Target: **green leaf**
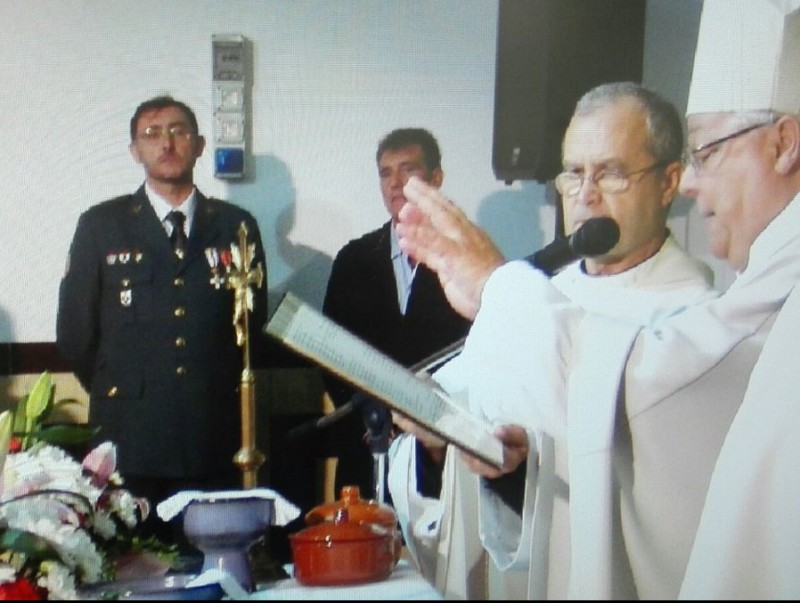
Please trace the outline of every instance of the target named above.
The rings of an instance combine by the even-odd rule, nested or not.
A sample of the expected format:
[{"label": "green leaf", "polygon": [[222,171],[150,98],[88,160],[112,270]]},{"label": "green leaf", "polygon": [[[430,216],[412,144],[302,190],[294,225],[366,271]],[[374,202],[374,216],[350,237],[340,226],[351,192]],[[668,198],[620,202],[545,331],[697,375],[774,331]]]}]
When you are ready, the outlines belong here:
[{"label": "green leaf", "polygon": [[28,398],[28,394],[26,394],[18,401],[14,415],[14,419],[13,432],[19,434],[26,431],[26,410]]},{"label": "green leaf", "polygon": [[13,426],[14,414],[11,410],[7,410],[0,413],[0,449],[7,449],[11,437],[13,433]]},{"label": "green leaf", "polygon": [[31,421],[35,422],[41,420],[51,403],[54,388],[51,377],[48,371],[44,371],[38,378],[29,394],[25,408],[25,416]]},{"label": "green leaf", "polygon": [[30,559],[42,560],[49,559],[59,560],[60,556],[50,542],[35,534],[13,528],[5,528],[0,533],[0,549],[10,549],[23,554]]},{"label": "green leaf", "polygon": [[61,424],[57,425],[40,426],[33,434],[34,439],[56,446],[66,446],[86,444],[101,431],[99,426],[77,425],[67,425]]},{"label": "green leaf", "polygon": [[10,441],[13,431],[14,415],[12,411],[6,410],[0,414],[0,476],[2,474],[9,448]]}]

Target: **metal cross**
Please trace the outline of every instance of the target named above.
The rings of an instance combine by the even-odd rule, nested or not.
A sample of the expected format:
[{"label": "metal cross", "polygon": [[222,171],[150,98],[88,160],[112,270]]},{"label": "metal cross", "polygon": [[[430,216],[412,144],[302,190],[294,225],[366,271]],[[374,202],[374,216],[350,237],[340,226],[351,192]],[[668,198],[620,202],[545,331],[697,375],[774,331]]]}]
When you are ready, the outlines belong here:
[{"label": "metal cross", "polygon": [[237,345],[243,348],[243,368],[240,385],[240,395],[242,430],[242,447],[234,457],[234,462],[243,473],[243,485],[246,490],[257,486],[257,470],[266,460],[266,456],[255,448],[256,439],[255,430],[255,379],[250,367],[248,314],[253,308],[253,286],[260,288],[264,280],[264,271],[260,262],[255,268],[251,267],[255,252],[255,243],[247,244],[247,226],[242,222],[238,231],[238,244],[231,243],[232,263],[226,266],[226,284],[228,289],[234,290],[234,309],[233,322],[236,332]]},{"label": "metal cross", "polygon": [[[251,268],[255,250],[255,243],[247,244],[247,237],[248,232],[245,223],[241,222],[238,232],[238,245],[231,243],[232,263],[226,267],[226,282],[228,289],[233,289],[235,293],[233,323],[236,329],[237,345],[247,348],[248,332],[247,323],[248,311],[253,310],[253,293],[252,286],[260,288],[264,279],[264,272],[260,262],[255,268]],[[245,353],[245,368],[249,368],[249,354],[246,348]]]}]

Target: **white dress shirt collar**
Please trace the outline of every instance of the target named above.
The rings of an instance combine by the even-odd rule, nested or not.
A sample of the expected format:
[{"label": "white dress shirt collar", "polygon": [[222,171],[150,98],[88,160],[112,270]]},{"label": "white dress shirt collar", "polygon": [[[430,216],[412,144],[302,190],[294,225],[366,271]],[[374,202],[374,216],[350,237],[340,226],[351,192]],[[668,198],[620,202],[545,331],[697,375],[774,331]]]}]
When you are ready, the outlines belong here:
[{"label": "white dress shirt collar", "polygon": [[193,188],[191,193],[179,206],[175,207],[168,202],[145,182],[145,189],[148,199],[153,207],[159,219],[165,226],[169,235],[169,226],[167,226],[166,217],[168,213],[174,210],[180,211],[184,213],[186,217],[185,224],[185,230],[188,238],[190,233],[197,202],[197,189]]}]

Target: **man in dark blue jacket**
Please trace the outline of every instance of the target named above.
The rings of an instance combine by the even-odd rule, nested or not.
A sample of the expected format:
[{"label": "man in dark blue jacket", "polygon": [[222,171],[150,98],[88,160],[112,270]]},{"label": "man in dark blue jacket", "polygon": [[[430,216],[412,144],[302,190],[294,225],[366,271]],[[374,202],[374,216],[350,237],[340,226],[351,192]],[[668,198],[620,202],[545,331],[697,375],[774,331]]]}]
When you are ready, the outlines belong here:
[{"label": "man in dark blue jacket", "polygon": [[[266,266],[259,227],[251,214],[231,204],[204,196],[193,184],[193,167],[206,146],[191,108],[170,97],[158,97],[140,104],[130,122],[130,153],[145,170],[145,183],[135,192],[96,205],[81,214],[70,250],[67,270],[61,282],[57,323],[57,345],[90,396],[90,423],[101,427],[100,437],[118,444],[118,466],[131,490],[156,504],[178,490],[191,488],[212,489],[239,487],[242,481],[232,459],[239,447],[240,417],[238,388],[242,369],[242,348],[237,345],[234,323],[234,294],[221,279],[232,259],[231,243],[237,243],[240,224],[246,224],[249,242],[256,244],[252,266]],[[266,322],[266,285],[254,291],[250,320],[250,345],[255,359],[264,340],[259,327]]]},{"label": "man in dark blue jacket", "polygon": [[[400,209],[407,203],[402,188],[413,174],[436,187],[441,186],[444,177],[438,143],[430,132],[421,128],[401,128],[391,132],[379,142],[376,158],[383,202],[391,219],[379,228],[347,243],[338,253],[334,261],[323,306],[325,314],[401,364],[411,366],[465,336],[471,323],[456,313],[447,302],[436,275],[422,265],[417,266],[399,250],[394,229]],[[338,457],[335,483],[337,495],[343,485],[358,485],[364,497],[374,496],[373,461],[362,413],[353,413],[332,428],[333,447]],[[330,378],[325,382],[335,406],[340,407],[349,400],[354,391],[341,381]],[[369,403],[363,416],[371,420],[378,416],[391,423],[391,416],[376,403]],[[374,435],[379,430],[376,425],[367,423]],[[438,485],[431,486],[438,493]]]}]

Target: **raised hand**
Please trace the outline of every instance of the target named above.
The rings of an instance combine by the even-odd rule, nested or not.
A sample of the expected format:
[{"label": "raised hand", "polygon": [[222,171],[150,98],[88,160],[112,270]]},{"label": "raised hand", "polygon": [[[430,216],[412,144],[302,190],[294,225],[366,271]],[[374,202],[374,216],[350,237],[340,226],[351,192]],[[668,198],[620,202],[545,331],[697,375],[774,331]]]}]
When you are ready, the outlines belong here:
[{"label": "raised hand", "polygon": [[485,231],[471,222],[461,210],[442,194],[439,190],[412,176],[404,187],[404,194],[408,201],[399,214],[400,221],[397,227],[401,249],[436,273],[449,302],[455,310],[467,318],[474,319],[480,306],[480,299],[484,285],[493,271],[506,261],[502,254]]}]

